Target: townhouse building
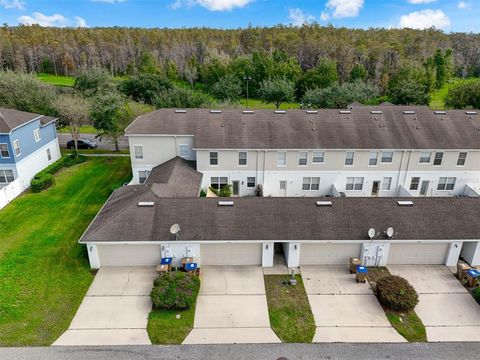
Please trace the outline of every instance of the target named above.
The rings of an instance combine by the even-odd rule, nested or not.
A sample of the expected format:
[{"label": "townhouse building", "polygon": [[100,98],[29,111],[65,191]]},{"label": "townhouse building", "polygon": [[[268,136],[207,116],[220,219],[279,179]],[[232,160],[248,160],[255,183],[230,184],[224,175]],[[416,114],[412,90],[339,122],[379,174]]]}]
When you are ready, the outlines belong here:
[{"label": "townhouse building", "polygon": [[281,197],[319,197],[323,196],[346,197],[478,196],[480,192],[480,116],[473,110],[433,111],[426,107],[384,105],[375,107],[355,106],[348,110],[218,110],[196,109],[183,110],[163,109],[139,117],[125,130],[130,144],[133,175],[132,184],[144,183],[153,168],[177,156],[196,163],[196,170],[203,174],[201,188],[231,186],[233,196],[253,196],[260,184],[264,196]]}]

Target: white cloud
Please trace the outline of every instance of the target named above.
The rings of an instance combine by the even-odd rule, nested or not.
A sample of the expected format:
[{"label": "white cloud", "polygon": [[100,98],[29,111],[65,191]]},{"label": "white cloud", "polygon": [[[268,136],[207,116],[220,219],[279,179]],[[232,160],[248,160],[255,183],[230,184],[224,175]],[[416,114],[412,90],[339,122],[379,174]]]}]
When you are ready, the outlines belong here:
[{"label": "white cloud", "polygon": [[288,17],[290,20],[292,25],[295,26],[302,26],[302,25],[314,22],[316,20],[314,16],[307,14],[304,13],[304,11],[298,8],[293,8],[295,9],[290,8],[289,11]]},{"label": "white cloud", "polygon": [[101,2],[106,3],[113,4],[125,2],[128,0],[90,0],[93,2]]},{"label": "white cloud", "polygon": [[408,0],[409,3],[414,4],[427,4],[432,3],[438,1],[436,0]]},{"label": "white cloud", "polygon": [[321,13],[320,18],[325,21],[326,21],[332,17],[337,19],[341,18],[354,17],[358,16],[360,11],[364,4],[364,0],[329,0],[326,4],[326,10]]},{"label": "white cloud", "polygon": [[37,24],[44,27],[87,27],[86,21],[82,18],[77,16],[73,20],[69,19],[64,16],[60,14],[46,15],[39,12],[34,12],[31,17],[26,15],[18,17],[19,24],[30,25]]},{"label": "white cloud", "polygon": [[434,27],[438,29],[443,29],[448,27],[452,24],[449,18],[443,11],[439,10],[426,9],[421,11],[413,12],[409,14],[401,16],[399,26],[403,28],[424,29]]},{"label": "white cloud", "polygon": [[6,9],[18,9],[23,10],[25,7],[25,2],[21,0],[0,0],[0,6],[2,6]]},{"label": "white cloud", "polygon": [[169,6],[173,9],[178,9],[184,5],[191,6],[199,5],[211,11],[227,11],[231,10],[235,8],[242,8],[246,6],[256,0],[176,0]]},{"label": "white cloud", "polygon": [[460,1],[457,6],[458,8],[463,10],[464,9],[470,8],[470,4],[469,4],[464,1]]}]

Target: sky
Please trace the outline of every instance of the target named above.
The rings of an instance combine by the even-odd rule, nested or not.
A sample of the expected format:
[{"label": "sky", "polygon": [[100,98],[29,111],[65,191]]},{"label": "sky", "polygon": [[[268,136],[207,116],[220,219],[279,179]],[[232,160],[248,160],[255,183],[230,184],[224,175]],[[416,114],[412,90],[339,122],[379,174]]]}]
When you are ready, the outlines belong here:
[{"label": "sky", "polygon": [[376,0],[0,0],[0,24],[6,23],[10,25],[27,24],[38,24],[42,26],[73,27],[93,27],[116,26],[158,28],[204,27],[223,28],[238,28],[251,26],[271,26],[280,24],[298,26],[307,23],[317,22],[322,25],[330,24],[338,27],[361,28],[379,27],[394,28],[428,28],[433,26],[446,32],[480,32],[480,0],[392,0],[388,1]]}]

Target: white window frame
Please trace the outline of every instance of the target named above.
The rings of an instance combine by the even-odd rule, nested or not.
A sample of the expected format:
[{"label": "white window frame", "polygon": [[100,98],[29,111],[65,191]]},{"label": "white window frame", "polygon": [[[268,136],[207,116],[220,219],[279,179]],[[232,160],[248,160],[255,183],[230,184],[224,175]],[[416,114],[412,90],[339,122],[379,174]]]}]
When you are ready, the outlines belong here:
[{"label": "white window frame", "polygon": [[[416,176],[411,178],[409,189],[411,191],[418,191],[420,187],[421,181],[421,177],[418,177]],[[416,183],[416,184],[412,181],[415,179],[419,179],[418,180]],[[413,186],[414,184],[416,185],[415,188],[412,188],[412,184]]]},{"label": "white window frame", "polygon": [[[188,144],[179,144],[179,156],[182,157],[190,157],[190,148]],[[186,151],[184,151],[181,149],[185,149],[186,147]],[[182,154],[183,152],[183,156]]]},{"label": "white window frame", "polygon": [[[0,169],[0,173],[2,173],[4,178],[5,178],[5,182],[0,182],[0,184],[8,184],[14,181],[15,179],[14,175],[13,170],[9,169]],[[7,171],[11,172],[11,179],[13,180],[9,181],[7,174]]]},{"label": "white window frame", "polygon": [[[148,178],[150,174],[151,171],[147,170],[138,170],[139,182],[140,184],[144,184]],[[145,180],[143,182],[139,180],[142,178],[140,176],[140,172],[145,172]]]},{"label": "white window frame", "polygon": [[[287,152],[285,151],[278,151],[277,154],[277,167],[286,167],[287,165]],[[284,159],[283,163],[280,163],[280,155],[283,154],[284,154]]]},{"label": "white window frame", "polygon": [[[393,162],[394,152],[392,151],[384,151],[382,152],[381,163],[384,164],[391,164]],[[386,156],[387,154],[390,155],[391,153],[391,156]]]},{"label": "white window frame", "polygon": [[280,180],[279,183],[279,189],[282,190],[286,190],[287,186],[287,180]]},{"label": "white window frame", "polygon": [[[134,156],[135,160],[142,160],[144,159],[143,146],[144,145],[134,145]],[[139,149],[140,149],[140,152],[136,151]]]},{"label": "white window frame", "polygon": [[[246,151],[239,151],[238,154],[238,166],[243,167],[244,167],[248,166],[248,152]],[[241,164],[241,160],[245,160],[245,164]],[[241,154],[245,154],[245,157],[243,158],[242,159]]]},{"label": "white window frame", "polygon": [[[393,181],[392,177],[384,177],[380,187],[380,191],[390,191],[391,189],[392,179]],[[385,185],[388,184],[388,187],[385,188]]]},{"label": "white window frame", "polygon": [[20,144],[18,139],[17,139],[12,142],[12,143],[14,151],[15,157],[19,157],[22,154]]},{"label": "white window frame", "polygon": [[[223,184],[224,185],[228,186],[228,177],[222,176],[215,176],[210,178],[210,187],[217,190],[221,190]],[[218,188],[213,186],[218,184]],[[224,183],[223,181],[222,183],[222,179],[225,179]],[[216,179],[216,181],[213,181],[213,179]]]},{"label": "white window frame", "polygon": [[[437,191],[453,191],[455,187],[456,183],[456,177],[440,177],[439,180],[437,187]],[[444,179],[444,181],[441,180]],[[451,188],[448,187],[451,186]]]},{"label": "white window frame", "polygon": [[46,151],[47,156],[47,160],[50,162],[52,159],[51,151],[50,148],[47,148]]},{"label": "white window frame", "polygon": [[35,142],[37,142],[41,141],[40,130],[41,129],[37,128],[33,131]]},{"label": "white window frame", "polygon": [[[314,151],[313,154],[312,160],[312,164],[323,164],[325,161],[325,152],[323,151]],[[317,159],[319,158],[322,160],[320,161],[315,161],[316,157]]]},{"label": "white window frame", "polygon": [[[348,191],[363,191],[364,179],[364,177],[347,177],[346,182],[345,190]],[[348,185],[352,185],[352,189],[348,189]],[[357,188],[359,184],[360,188]]]},{"label": "white window frame", "polygon": [[[321,181],[320,177],[303,177],[302,182],[302,191],[319,191],[320,185],[320,181]],[[306,190],[304,187],[306,184],[308,187]],[[317,188],[312,188],[315,186]]]},{"label": "white window frame", "polygon": [[[246,184],[247,188],[255,188],[257,184],[256,181],[256,177],[247,177],[247,179]],[[251,183],[249,180],[250,179],[254,179],[253,182],[253,186],[248,185]]]},{"label": "white window frame", "polygon": [[[355,152],[353,151],[347,151],[345,155],[345,159],[344,166],[348,166],[347,167],[355,165],[354,164]],[[351,159],[351,164],[347,164],[348,161],[349,163]],[[351,153],[351,157],[349,156]]]},{"label": "white window frame", "polygon": [[[372,166],[373,167],[378,165],[378,151],[371,151],[369,157],[369,159],[368,166]],[[374,160],[374,163],[372,163],[372,160]]]},{"label": "white window frame", "polygon": [[9,148],[7,143],[0,143],[0,146],[3,146],[4,145],[6,149],[6,151],[8,155],[9,156],[4,156],[3,154],[3,150],[0,149],[0,157],[3,159],[9,159],[11,158]]},{"label": "white window frame", "polygon": [[[419,164],[430,164],[431,162],[432,152],[422,152],[420,153]],[[428,161],[422,161],[422,159],[425,160],[426,158],[426,154],[428,154]]]},{"label": "white window frame", "polygon": [[308,165],[308,152],[306,151],[300,151],[298,154],[298,166],[300,167],[304,167]]},{"label": "white window frame", "polygon": [[[465,166],[468,155],[468,152],[459,152],[459,154],[457,160],[457,166],[462,167],[464,167]],[[460,161],[463,161],[463,164],[459,164]],[[461,155],[465,154],[464,155],[464,156]]]},{"label": "white window frame", "polygon": [[[209,151],[209,166],[214,167],[220,166],[219,165],[219,152],[217,151]],[[216,154],[216,159],[214,158],[212,158],[212,154]],[[212,164],[212,160],[216,160],[216,164]]]},{"label": "white window frame", "polygon": [[[441,166],[443,162],[444,156],[444,152],[440,151],[439,152],[435,152],[434,156],[433,165],[434,166]],[[439,159],[440,160],[440,164],[435,164],[435,161]],[[437,155],[440,155],[441,153],[441,156],[437,158]]]}]

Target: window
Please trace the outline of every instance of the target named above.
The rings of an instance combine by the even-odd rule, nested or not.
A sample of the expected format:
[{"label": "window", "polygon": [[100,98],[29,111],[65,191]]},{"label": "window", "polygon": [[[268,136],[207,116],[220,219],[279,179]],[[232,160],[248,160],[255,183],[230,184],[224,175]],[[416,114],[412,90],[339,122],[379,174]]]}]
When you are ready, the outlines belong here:
[{"label": "window", "polygon": [[40,133],[40,129],[38,128],[33,131],[35,142],[39,142],[41,140]]},{"label": "window", "polygon": [[211,177],[211,187],[217,190],[219,190],[223,188],[224,187],[228,186],[228,178],[226,177]]},{"label": "window", "polygon": [[243,151],[241,152],[239,152],[239,158],[238,162],[239,166],[246,166],[247,164],[247,152]]},{"label": "window", "polygon": [[218,152],[211,152],[209,153],[210,159],[210,164],[211,166],[215,166],[218,165]]},{"label": "window", "polygon": [[254,177],[247,177],[247,188],[254,188],[256,185],[256,178]]},{"label": "window", "polygon": [[46,152],[48,161],[51,161],[52,159],[51,152],[49,148],[45,150],[47,151]]},{"label": "window", "polygon": [[393,159],[393,152],[382,152],[382,156],[381,161],[383,163],[392,163]]},{"label": "window", "polygon": [[420,177],[412,177],[410,186],[410,190],[418,190],[419,185],[420,181]]},{"label": "window", "polygon": [[287,159],[286,158],[287,153],[283,151],[277,153],[277,166],[280,167],[286,166]]},{"label": "window", "polygon": [[0,153],[2,158],[8,158],[10,157],[9,150],[7,144],[0,144]]},{"label": "window", "polygon": [[0,183],[9,183],[14,181],[14,177],[13,172],[12,170],[1,170],[0,168]]},{"label": "window", "polygon": [[319,151],[315,151],[314,153],[313,151],[313,157],[312,162],[313,164],[324,163],[324,152]]},{"label": "window", "polygon": [[135,159],[143,159],[143,146],[139,145],[135,145],[134,148]]},{"label": "window", "polygon": [[305,191],[317,191],[319,190],[320,178],[318,177],[304,177],[303,179],[302,190]]},{"label": "window", "polygon": [[145,171],[140,171],[138,172],[139,176],[139,183],[141,184],[145,183],[145,182],[148,177],[150,173],[150,171],[144,170]]},{"label": "window", "polygon": [[454,177],[441,177],[438,184],[437,189],[437,190],[442,191],[446,191],[453,190],[455,186],[456,178]]},{"label": "window", "polygon": [[308,153],[306,152],[299,152],[299,156],[298,163],[299,166],[305,166],[307,165],[308,157]]},{"label": "window", "polygon": [[371,166],[376,166],[378,161],[378,152],[371,151],[373,152],[370,153],[369,164]]},{"label": "window", "polygon": [[179,156],[185,158],[185,157],[189,157],[189,145],[187,144],[180,144],[179,147]]},{"label": "window", "polygon": [[348,152],[346,153],[345,164],[347,166],[351,166],[353,165],[354,157],[354,152]]},{"label": "window", "polygon": [[438,166],[440,166],[442,163],[444,153],[442,152],[436,152],[435,155],[433,165]]},{"label": "window", "polygon": [[389,191],[391,188],[392,177],[384,177],[383,180],[381,188],[382,191]]},{"label": "window", "polygon": [[[460,152],[459,155],[457,162],[457,166],[464,166],[466,162],[467,154],[467,152]],[[0,146],[1,148],[1,144]],[[3,152],[2,153],[3,155]]]},{"label": "window", "polygon": [[15,140],[14,142],[13,140],[13,146],[15,154],[17,157],[21,155],[21,151],[20,147],[19,140]]},{"label": "window", "polygon": [[346,190],[353,191],[361,191],[363,188],[364,177],[348,177],[347,179],[346,186]]},{"label": "window", "polygon": [[280,183],[280,190],[286,190],[287,185],[287,181],[285,180],[281,180]]},{"label": "window", "polygon": [[430,163],[431,157],[431,153],[429,152],[423,152],[420,154],[420,158],[419,163],[423,164]]}]

